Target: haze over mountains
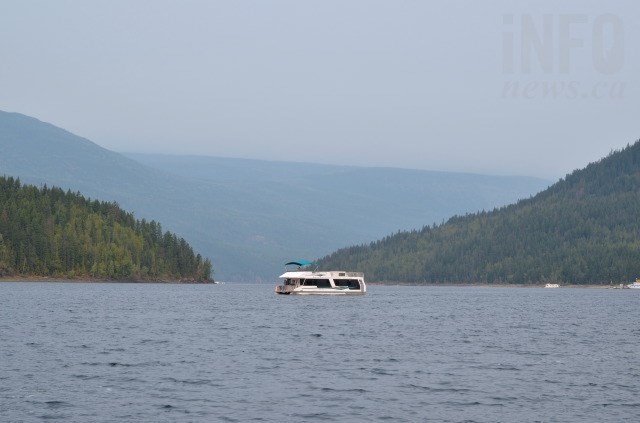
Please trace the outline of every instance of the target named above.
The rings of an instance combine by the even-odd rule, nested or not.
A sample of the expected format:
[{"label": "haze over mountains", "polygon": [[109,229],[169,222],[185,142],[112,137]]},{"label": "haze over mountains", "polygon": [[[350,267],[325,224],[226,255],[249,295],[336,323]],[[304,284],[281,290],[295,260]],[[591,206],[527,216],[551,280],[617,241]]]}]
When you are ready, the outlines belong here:
[{"label": "haze over mountains", "polygon": [[[399,230],[408,230],[447,219],[452,215],[492,209],[532,195],[549,185],[548,181],[530,177],[508,177],[384,168],[372,168],[205,157],[115,153],[62,129],[21,114],[0,112],[0,174],[18,177],[24,182],[59,186],[104,201],[117,201],[122,207],[135,213],[136,217],[159,221],[165,230],[170,230],[185,238],[197,251],[212,259],[217,280],[272,280],[280,271],[284,262],[294,258],[314,258],[323,256],[338,248],[370,241]],[[301,156],[301,161],[313,162],[313,157]]]}]

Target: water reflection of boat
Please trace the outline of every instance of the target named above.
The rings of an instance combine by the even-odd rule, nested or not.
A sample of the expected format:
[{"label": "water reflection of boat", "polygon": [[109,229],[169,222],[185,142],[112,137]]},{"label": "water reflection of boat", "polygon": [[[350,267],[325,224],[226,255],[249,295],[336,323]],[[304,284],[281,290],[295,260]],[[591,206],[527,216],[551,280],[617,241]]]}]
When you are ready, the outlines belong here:
[{"label": "water reflection of boat", "polygon": [[275,292],[279,294],[296,295],[362,295],[366,293],[366,286],[363,273],[357,272],[333,271],[324,271],[320,272],[305,269],[313,263],[301,259],[300,261],[290,262],[284,266],[297,266],[297,270],[288,270],[278,278],[283,279],[283,284],[276,286]]}]

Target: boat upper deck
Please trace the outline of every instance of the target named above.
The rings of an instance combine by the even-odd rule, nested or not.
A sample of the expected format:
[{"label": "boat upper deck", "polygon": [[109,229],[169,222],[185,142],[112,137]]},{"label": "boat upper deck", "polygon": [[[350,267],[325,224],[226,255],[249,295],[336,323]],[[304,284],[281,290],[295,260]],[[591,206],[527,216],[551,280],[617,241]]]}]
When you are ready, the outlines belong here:
[{"label": "boat upper deck", "polygon": [[289,279],[302,279],[325,278],[364,278],[364,274],[361,272],[328,271],[324,272],[302,271],[290,271],[280,275],[280,278]]}]

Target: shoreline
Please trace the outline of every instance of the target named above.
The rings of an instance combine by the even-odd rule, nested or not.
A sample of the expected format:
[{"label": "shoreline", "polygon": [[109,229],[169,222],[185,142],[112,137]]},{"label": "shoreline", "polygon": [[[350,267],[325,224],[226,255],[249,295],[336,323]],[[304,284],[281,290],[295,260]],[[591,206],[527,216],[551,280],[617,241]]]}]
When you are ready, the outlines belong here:
[{"label": "shoreline", "polygon": [[[200,284],[216,284],[213,280],[209,281],[177,280],[122,280],[91,278],[62,278],[39,276],[4,276],[0,278],[0,283],[15,283],[17,282],[26,283],[97,283],[148,284],[187,284],[191,285]],[[384,287],[434,287],[483,288],[513,288],[517,289],[540,288],[544,288],[545,283],[535,284],[463,284],[459,283],[433,284],[421,284],[403,283],[399,282],[393,283],[367,282],[367,286]],[[569,284],[562,285],[558,288],[546,288],[549,289],[562,289],[573,288],[592,289],[619,289],[619,284],[583,284]],[[232,282],[231,283],[244,284],[247,282]]]},{"label": "shoreline", "polygon": [[[448,283],[438,284],[432,283],[428,284],[394,283],[366,282],[368,286],[387,286],[426,287],[457,287],[466,288],[470,287],[481,288],[515,288],[519,289],[538,288],[545,288],[545,286],[546,282],[535,284],[477,284],[471,283],[467,284],[457,283]],[[561,285],[559,288],[546,288],[547,289],[585,288],[592,289],[601,289],[618,288],[619,284],[608,285],[592,284],[569,284],[565,285]]]},{"label": "shoreline", "polygon": [[215,284],[213,280],[209,281],[181,280],[138,280],[130,279],[126,280],[94,278],[89,277],[85,278],[62,278],[39,276],[4,276],[0,278],[0,284],[5,282],[38,283],[42,282],[51,283],[112,283],[135,284]]}]

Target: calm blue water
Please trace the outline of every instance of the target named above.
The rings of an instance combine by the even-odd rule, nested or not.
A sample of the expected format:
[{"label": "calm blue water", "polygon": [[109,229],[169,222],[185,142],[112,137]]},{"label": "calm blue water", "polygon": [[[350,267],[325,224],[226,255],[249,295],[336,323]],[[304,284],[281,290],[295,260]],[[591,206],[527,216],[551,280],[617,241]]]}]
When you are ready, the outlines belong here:
[{"label": "calm blue water", "polygon": [[344,298],[276,296],[271,285],[171,285],[24,283],[0,283],[0,422],[56,420],[67,422],[315,421],[564,422],[640,421],[640,290],[395,287],[370,286],[367,296]]}]

